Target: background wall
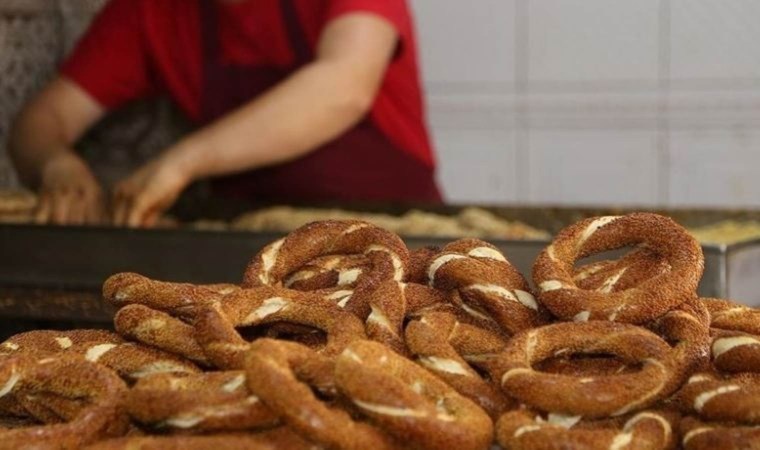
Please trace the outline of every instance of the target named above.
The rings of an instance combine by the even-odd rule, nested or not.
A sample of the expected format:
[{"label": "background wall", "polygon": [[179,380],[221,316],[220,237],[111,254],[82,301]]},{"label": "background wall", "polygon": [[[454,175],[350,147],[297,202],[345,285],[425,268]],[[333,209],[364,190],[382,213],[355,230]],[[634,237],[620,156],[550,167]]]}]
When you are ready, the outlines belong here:
[{"label": "background wall", "polygon": [[736,207],[760,207],[760,25],[760,2],[753,0],[483,0],[468,2],[457,0],[411,0],[418,17],[431,122],[441,161],[441,178],[450,199],[459,202],[503,202],[666,205],[696,205]]},{"label": "background wall", "polygon": [[[760,2],[749,0],[410,0],[417,14],[431,124],[440,157],[440,177],[450,201],[486,203],[546,203],[760,207],[760,86]],[[102,0],[1,0],[0,5],[0,147],[7,137],[7,122],[25,98],[43,82]],[[132,125],[117,128],[153,137],[151,147],[167,141],[163,133],[146,131],[157,120],[131,119]],[[0,187],[16,183],[4,157],[0,157]],[[114,139],[127,149],[135,146],[130,138]]]}]

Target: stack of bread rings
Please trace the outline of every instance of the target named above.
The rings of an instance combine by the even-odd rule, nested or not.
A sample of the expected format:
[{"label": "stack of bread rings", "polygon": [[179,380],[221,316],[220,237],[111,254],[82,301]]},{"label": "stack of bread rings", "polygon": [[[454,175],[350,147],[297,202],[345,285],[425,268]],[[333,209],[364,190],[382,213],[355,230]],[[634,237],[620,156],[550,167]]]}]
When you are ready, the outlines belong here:
[{"label": "stack of bread rings", "polygon": [[[476,239],[461,239],[443,247],[409,250],[397,235],[362,221],[313,222],[262,249],[246,268],[241,285],[195,285],[154,280],[132,273],[114,274],[103,285],[104,299],[120,308],[113,321],[116,333],[92,330],[26,332],[0,343],[0,448],[127,449],[400,449],[404,450],[567,449],[760,449],[760,311],[728,300],[698,298],[696,291],[704,268],[701,247],[687,231],[668,218],[648,213],[590,218],[563,229],[535,261],[532,287],[497,247]],[[617,259],[600,258],[612,250],[629,250]]]}]

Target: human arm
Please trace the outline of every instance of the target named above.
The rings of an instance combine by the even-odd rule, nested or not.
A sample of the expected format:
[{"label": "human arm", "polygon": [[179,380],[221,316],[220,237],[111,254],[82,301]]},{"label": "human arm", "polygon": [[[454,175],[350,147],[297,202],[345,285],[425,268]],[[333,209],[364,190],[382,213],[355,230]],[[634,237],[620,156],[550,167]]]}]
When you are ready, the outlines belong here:
[{"label": "human arm", "polygon": [[327,24],[319,40],[315,60],[263,95],[182,140],[119,185],[115,194],[115,223],[130,226],[152,225],[163,210],[171,205],[184,187],[195,180],[234,173],[293,160],[303,156],[344,133],[364,117],[370,109],[396,47],[398,38],[396,30],[389,22],[378,16],[366,13],[349,13],[336,18]]},{"label": "human arm", "polygon": [[103,116],[104,109],[79,86],[63,77],[58,77],[24,107],[12,126],[9,145],[10,156],[23,183],[39,192],[39,203],[36,219],[39,223],[78,224],[99,222],[103,216],[103,196],[101,188],[87,165],[73,150],[74,144],[89,127]]}]

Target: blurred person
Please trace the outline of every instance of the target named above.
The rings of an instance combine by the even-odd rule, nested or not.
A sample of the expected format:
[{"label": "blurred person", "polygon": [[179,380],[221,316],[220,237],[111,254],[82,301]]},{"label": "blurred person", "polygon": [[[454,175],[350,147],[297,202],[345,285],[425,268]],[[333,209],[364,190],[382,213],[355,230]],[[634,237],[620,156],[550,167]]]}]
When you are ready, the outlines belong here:
[{"label": "blurred person", "polygon": [[107,196],[84,160],[73,149],[79,138],[109,111],[137,99],[166,93],[198,128],[113,187],[108,216],[119,226],[152,226],[191,182],[211,178],[214,195],[257,201],[346,201],[441,202],[441,196],[435,181],[435,160],[425,123],[413,21],[406,0],[110,0],[60,69],[59,75],[23,109],[12,130],[10,152],[22,182],[38,190],[41,197],[36,216],[39,223],[73,224],[96,223],[106,218]]}]

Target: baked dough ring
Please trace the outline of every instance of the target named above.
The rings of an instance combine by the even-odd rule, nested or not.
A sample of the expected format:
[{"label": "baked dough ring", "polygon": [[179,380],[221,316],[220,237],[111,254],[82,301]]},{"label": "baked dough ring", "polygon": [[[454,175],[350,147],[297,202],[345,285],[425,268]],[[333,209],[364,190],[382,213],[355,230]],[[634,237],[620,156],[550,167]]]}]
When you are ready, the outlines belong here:
[{"label": "baked dough ring", "polygon": [[220,431],[232,431],[267,428],[278,424],[278,418],[256,397],[249,394],[246,384],[245,372],[239,371],[227,372],[211,372],[180,377],[169,374],[160,374],[140,379],[126,396],[125,407],[132,418],[140,423],[154,428],[197,432]]},{"label": "baked dough ring", "polygon": [[230,370],[242,368],[244,356],[250,344],[240,335],[236,328],[249,327],[276,322],[287,322],[310,326],[324,331],[327,335],[327,343],[321,353],[329,356],[338,354],[352,341],[366,337],[362,322],[353,315],[344,311],[334,303],[314,294],[280,288],[262,287],[253,289],[245,289],[232,294],[226,298],[224,302],[216,306],[209,306],[201,310],[195,323],[196,337],[209,359],[216,367]]},{"label": "baked dough ring", "polygon": [[677,423],[677,416],[654,411],[645,411],[633,415],[620,425],[615,427],[611,426],[593,425],[583,426],[577,422],[580,418],[550,416],[547,420],[528,410],[516,410],[504,414],[498,421],[496,427],[496,439],[503,448],[514,450],[562,449],[605,450],[660,450],[669,449],[675,446],[677,436],[673,429],[673,423]]},{"label": "baked dough ring", "polygon": [[107,368],[87,361],[76,355],[62,355],[57,357],[38,360],[31,357],[18,357],[5,359],[0,366],[0,396],[13,394],[18,397],[34,395],[40,393],[50,393],[74,400],[86,400],[86,405],[77,411],[71,411],[71,416],[65,418],[67,422],[3,430],[0,432],[0,443],[5,448],[42,448],[79,449],[84,445],[109,436],[117,436],[126,431],[128,422],[120,407],[120,398],[126,390],[126,385],[114,372]]},{"label": "baked dough ring", "polygon": [[[655,319],[675,307],[696,296],[696,289],[704,268],[704,260],[702,250],[698,242],[682,227],[669,218],[649,213],[635,213],[626,215],[590,218],[571,225],[560,232],[551,245],[541,252],[534,263],[533,274],[539,300],[556,316],[565,320],[606,320],[642,324]],[[573,278],[574,265],[579,259],[598,253],[632,245],[646,246],[659,253],[672,268],[668,271],[648,279],[629,289],[610,293],[580,289]]]},{"label": "baked dough ring", "polygon": [[[267,339],[260,339],[253,343],[245,358],[245,366],[248,386],[251,392],[256,395],[273,411],[280,415],[283,421],[303,436],[318,444],[333,449],[344,450],[377,449],[381,450],[398,448],[398,444],[394,443],[387,434],[368,424],[356,421],[346,412],[340,409],[331,409],[317,399],[306,383],[313,384],[314,369],[310,365],[326,366],[319,362],[320,356],[306,347],[290,342]],[[320,373],[323,378],[321,385],[327,380],[332,381],[332,373]]]},{"label": "baked dough ring", "polygon": [[[498,361],[501,385],[509,395],[534,408],[547,412],[590,418],[612,417],[646,409],[679,387],[673,380],[670,346],[664,340],[647,330],[636,326],[604,321],[592,321],[580,323],[559,323],[522,332],[512,338]],[[577,377],[539,372],[532,367],[536,364],[558,354],[562,355],[583,354],[612,354],[631,364],[641,363],[641,369],[635,372],[604,376]]]},{"label": "baked dough ring", "polygon": [[506,332],[510,334],[545,323],[546,319],[543,315],[525,280],[496,247],[476,239],[462,239],[446,245],[439,254],[432,258],[428,270],[428,281],[431,286],[444,291],[456,291],[461,299],[464,310],[479,319],[490,317]]},{"label": "baked dough ring", "polygon": [[457,393],[454,389],[423,368],[377,343],[370,341],[355,341],[337,359],[335,372],[338,389],[357,406],[358,410],[401,442],[408,443],[412,448],[425,449],[453,448],[463,450],[487,449],[493,439],[493,425],[488,415],[473,402]]}]

